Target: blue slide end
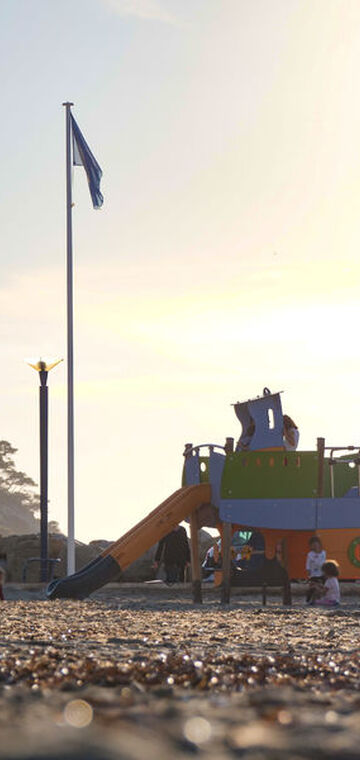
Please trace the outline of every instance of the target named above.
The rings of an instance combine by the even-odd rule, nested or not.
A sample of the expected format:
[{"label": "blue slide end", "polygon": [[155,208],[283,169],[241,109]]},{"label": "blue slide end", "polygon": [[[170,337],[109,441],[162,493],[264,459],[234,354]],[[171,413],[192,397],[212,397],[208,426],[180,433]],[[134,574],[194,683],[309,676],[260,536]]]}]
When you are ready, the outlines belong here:
[{"label": "blue slide end", "polygon": [[107,583],[118,580],[121,571],[119,565],[111,555],[104,556],[106,557],[101,556],[84,566],[81,570],[71,575],[61,579],[55,579],[48,585],[46,593],[47,598],[51,600],[59,598],[76,599],[83,599]]}]

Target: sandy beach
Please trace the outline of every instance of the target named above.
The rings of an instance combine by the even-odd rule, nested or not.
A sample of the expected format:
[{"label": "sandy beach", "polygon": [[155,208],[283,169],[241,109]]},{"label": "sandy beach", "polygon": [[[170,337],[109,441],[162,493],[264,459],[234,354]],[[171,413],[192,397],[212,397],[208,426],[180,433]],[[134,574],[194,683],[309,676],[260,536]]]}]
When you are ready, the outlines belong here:
[{"label": "sandy beach", "polygon": [[145,585],[108,587],[84,602],[61,601],[45,602],[42,589],[7,588],[8,601],[3,604],[0,642],[1,734],[0,758],[21,760],[70,760],[130,760],[191,757],[228,758],[358,758],[360,742],[360,668],[359,637],[360,613],[357,585],[344,590],[343,604],[338,610],[326,611],[304,607],[301,589],[295,588],[293,607],[283,607],[278,596],[272,594],[264,608],[258,595],[234,594],[229,608],[222,607],[215,589],[205,589],[203,606],[192,606],[189,587],[151,587]]}]

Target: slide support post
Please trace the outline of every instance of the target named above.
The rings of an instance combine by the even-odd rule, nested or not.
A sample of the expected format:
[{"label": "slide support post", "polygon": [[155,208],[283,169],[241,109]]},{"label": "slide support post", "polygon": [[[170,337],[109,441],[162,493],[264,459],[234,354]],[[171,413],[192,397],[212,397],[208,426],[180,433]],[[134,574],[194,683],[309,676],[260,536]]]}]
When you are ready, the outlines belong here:
[{"label": "slide support post", "polygon": [[221,600],[222,604],[230,604],[230,592],[231,570],[231,551],[232,529],[232,525],[228,522],[223,522],[222,549],[222,579]]},{"label": "slide support post", "polygon": [[192,586],[193,602],[202,604],[201,574],[200,558],[199,549],[198,533],[197,512],[192,512],[189,518],[190,522],[191,546],[191,558],[192,580]]}]

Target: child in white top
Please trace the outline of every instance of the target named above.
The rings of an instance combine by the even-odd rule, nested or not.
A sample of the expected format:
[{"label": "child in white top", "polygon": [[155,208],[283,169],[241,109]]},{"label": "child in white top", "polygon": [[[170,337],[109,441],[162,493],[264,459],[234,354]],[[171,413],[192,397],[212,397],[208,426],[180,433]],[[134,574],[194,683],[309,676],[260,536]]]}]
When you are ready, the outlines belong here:
[{"label": "child in white top", "polygon": [[299,430],[294,421],[288,415],[284,414],[283,417],[283,445],[286,450],[295,451],[297,448],[299,441],[299,437],[300,435]]},{"label": "child in white top", "polygon": [[309,541],[310,550],[307,555],[306,564],[306,569],[308,577],[309,588],[306,597],[306,602],[312,602],[315,596],[314,592],[316,589],[317,585],[323,581],[322,571],[322,567],[326,559],[326,552],[322,547],[320,539],[316,536],[312,536]]},{"label": "child in white top", "polygon": [[338,580],[339,572],[339,564],[334,560],[329,560],[322,565],[322,570],[325,580],[323,588],[319,589],[320,596],[315,603],[318,606],[336,606],[340,604],[340,589]]}]

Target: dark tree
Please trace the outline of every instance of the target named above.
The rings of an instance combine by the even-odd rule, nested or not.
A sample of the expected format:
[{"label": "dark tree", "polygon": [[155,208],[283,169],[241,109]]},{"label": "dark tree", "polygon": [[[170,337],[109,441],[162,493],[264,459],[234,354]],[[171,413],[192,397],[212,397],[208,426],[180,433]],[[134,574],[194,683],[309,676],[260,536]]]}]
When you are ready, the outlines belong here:
[{"label": "dark tree", "polygon": [[28,524],[29,529],[37,527],[38,520],[36,518],[39,511],[39,495],[35,492],[36,484],[31,477],[27,476],[26,473],[16,469],[15,463],[13,458],[17,451],[7,440],[0,440],[0,532],[5,534],[12,530],[18,532],[22,523]]}]

